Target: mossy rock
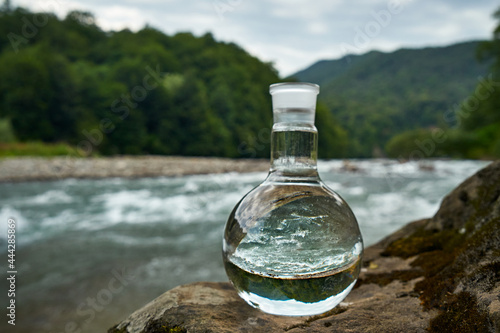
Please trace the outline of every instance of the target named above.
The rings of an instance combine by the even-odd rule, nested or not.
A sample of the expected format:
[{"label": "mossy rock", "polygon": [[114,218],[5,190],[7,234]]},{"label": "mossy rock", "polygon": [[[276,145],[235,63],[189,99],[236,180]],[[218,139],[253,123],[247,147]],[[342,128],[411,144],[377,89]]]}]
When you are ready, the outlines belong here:
[{"label": "mossy rock", "polygon": [[[405,273],[412,272],[414,277],[421,276],[426,277],[415,285],[414,291],[419,295],[425,310],[437,309],[441,312],[431,321],[429,330],[433,332],[493,332],[500,327],[500,323],[494,323],[489,314],[490,298],[484,296],[500,286],[500,162],[495,162],[464,182],[461,186],[447,196],[437,214],[425,224],[408,236],[394,241],[388,245],[381,254],[385,256],[398,256],[404,258],[415,257],[411,265],[414,269]],[[393,274],[392,279],[398,279],[397,275]],[[371,281],[377,281],[372,277]]]}]

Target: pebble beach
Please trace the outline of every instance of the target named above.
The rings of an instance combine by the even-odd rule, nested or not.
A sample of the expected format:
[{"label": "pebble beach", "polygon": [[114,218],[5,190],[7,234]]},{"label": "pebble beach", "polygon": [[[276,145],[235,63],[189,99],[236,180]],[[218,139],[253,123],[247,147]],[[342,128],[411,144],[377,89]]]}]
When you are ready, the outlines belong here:
[{"label": "pebble beach", "polygon": [[37,157],[21,157],[0,159],[0,182],[11,182],[53,180],[72,178],[86,178],[93,179],[115,177],[133,178],[146,177],[159,177],[164,176],[173,177],[196,174],[208,174],[232,172],[248,172],[267,171],[269,167],[269,159],[240,159],[193,157],[153,156],[117,156],[115,157],[104,157],[82,158],[60,157],[47,158]]}]

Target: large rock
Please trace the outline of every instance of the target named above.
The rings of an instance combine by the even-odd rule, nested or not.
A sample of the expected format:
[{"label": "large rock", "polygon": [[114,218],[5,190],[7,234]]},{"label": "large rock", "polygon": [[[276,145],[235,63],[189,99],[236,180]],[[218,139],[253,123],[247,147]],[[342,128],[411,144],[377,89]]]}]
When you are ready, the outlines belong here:
[{"label": "large rock", "polygon": [[500,332],[500,161],[496,161],[468,179],[445,198],[439,210],[433,218],[413,222],[365,251],[364,266],[357,285],[343,303],[328,313],[312,317],[284,317],[268,315],[252,308],[239,298],[229,283],[212,283],[204,282],[181,286],[167,292],[107,332],[126,332],[293,332]]}]

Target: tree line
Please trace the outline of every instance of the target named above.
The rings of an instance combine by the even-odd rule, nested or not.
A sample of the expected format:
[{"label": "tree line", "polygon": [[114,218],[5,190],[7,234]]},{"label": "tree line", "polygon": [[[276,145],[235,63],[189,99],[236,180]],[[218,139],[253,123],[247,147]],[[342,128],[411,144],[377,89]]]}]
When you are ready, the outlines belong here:
[{"label": "tree line", "polygon": [[[104,31],[98,26],[92,13],[73,10],[62,19],[49,12],[32,12],[23,8],[12,8],[6,0],[0,11],[0,106],[0,155],[17,143],[55,144],[57,154],[68,151],[61,144],[67,145],[74,156],[129,154],[150,154],[237,157],[267,157],[269,153],[269,135],[272,124],[271,99],[267,90],[270,84],[282,81],[272,63],[262,62],[237,45],[218,41],[209,33],[198,37],[188,32],[170,36],[148,25],[136,32],[128,30]],[[444,49],[401,50],[387,56],[377,51],[361,56],[350,56],[350,68],[341,62],[321,63],[307,71],[310,78],[322,79],[316,122],[319,132],[319,157],[326,158],[386,156],[406,159],[431,157],[490,158],[500,157],[500,25],[494,30],[492,40],[478,43],[463,43]],[[471,47],[477,48],[477,56],[487,70],[477,81],[475,72],[482,70],[464,55],[471,51]],[[453,70],[453,63],[463,70]],[[500,10],[494,16],[500,20]],[[415,75],[418,70],[426,75]]]},{"label": "tree line", "polygon": [[[62,19],[51,13],[35,13],[23,8],[11,8],[8,3],[1,8],[0,26],[0,78],[0,141],[64,143],[74,147],[75,155],[151,154],[236,157],[265,157],[269,155],[269,134],[272,124],[272,106],[268,90],[270,84],[282,81],[272,64],[261,61],[233,43],[218,42],[209,32],[201,37],[187,32],[170,36],[148,25],[136,32],[126,29],[119,31],[104,31],[98,26],[92,13],[73,10]],[[320,158],[343,157],[347,146],[347,134],[336,122],[329,109],[320,104],[317,110],[317,126],[320,133]]]}]

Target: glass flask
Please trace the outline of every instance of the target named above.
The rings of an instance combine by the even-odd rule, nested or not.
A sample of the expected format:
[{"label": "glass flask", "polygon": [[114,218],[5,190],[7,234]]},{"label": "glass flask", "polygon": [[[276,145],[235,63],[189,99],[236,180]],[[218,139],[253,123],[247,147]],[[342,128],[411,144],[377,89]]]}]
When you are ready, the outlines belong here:
[{"label": "glass flask", "polygon": [[296,316],[320,314],[333,308],[343,300],[354,286],[360,271],[363,248],[362,238],[356,218],[347,204],[341,197],[322,182],[317,172],[317,156],[318,134],[314,124],[316,101],[319,90],[319,85],[307,83],[280,83],[269,86],[272,97],[274,121],[271,138],[271,164],[270,171],[265,181],[245,195],[234,208],[226,223],[223,240],[223,259],[226,273],[240,296],[250,305],[270,314]]}]

